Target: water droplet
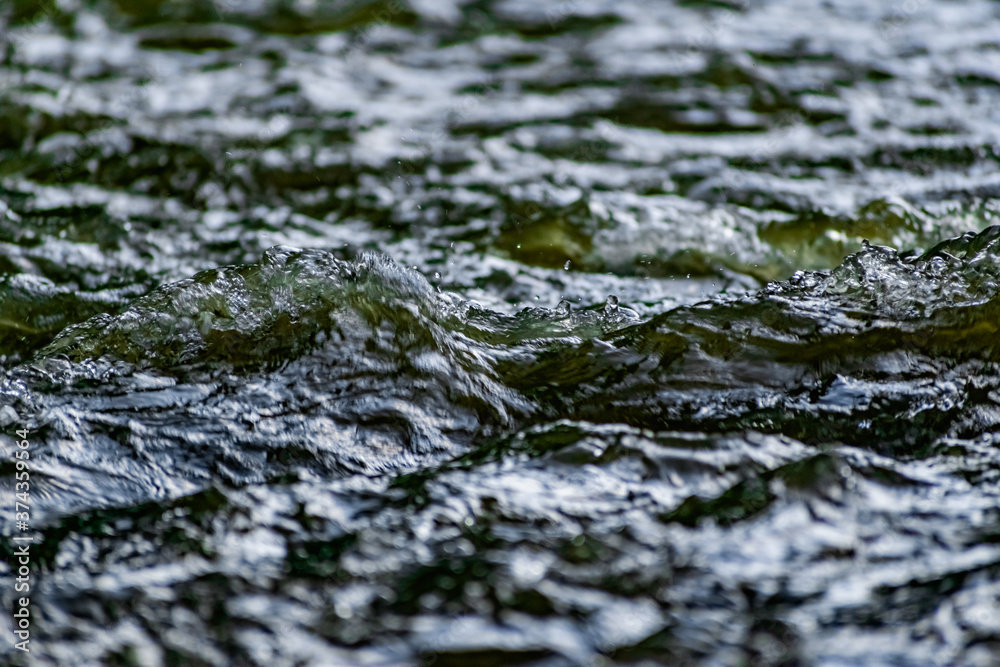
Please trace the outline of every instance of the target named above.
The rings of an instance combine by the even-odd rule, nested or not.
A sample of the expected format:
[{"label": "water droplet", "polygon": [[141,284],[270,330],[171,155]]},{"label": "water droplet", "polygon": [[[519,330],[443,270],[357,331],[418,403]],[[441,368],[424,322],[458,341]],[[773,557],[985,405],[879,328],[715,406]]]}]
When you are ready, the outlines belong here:
[{"label": "water droplet", "polygon": [[567,260],[564,265],[564,270],[569,270],[571,265],[571,261],[569,260]]},{"label": "water droplet", "polygon": [[434,274],[434,278],[437,280],[439,280],[441,279],[441,275],[439,272],[435,272]]}]

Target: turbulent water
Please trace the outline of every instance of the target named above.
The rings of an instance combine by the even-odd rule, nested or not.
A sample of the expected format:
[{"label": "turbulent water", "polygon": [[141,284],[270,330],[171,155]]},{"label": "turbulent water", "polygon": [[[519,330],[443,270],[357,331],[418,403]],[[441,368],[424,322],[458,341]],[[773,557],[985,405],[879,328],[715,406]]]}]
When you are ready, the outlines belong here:
[{"label": "turbulent water", "polygon": [[[14,535],[32,535],[30,654],[2,642],[2,662],[36,665],[823,665],[1000,665],[1000,225],[1000,4],[986,0],[898,2],[532,2],[492,0],[326,1],[15,0],[0,7],[0,533],[0,601],[16,609]],[[21,534],[14,520],[17,429],[30,431],[30,532]],[[3,612],[0,631],[14,638],[12,614]]]}]

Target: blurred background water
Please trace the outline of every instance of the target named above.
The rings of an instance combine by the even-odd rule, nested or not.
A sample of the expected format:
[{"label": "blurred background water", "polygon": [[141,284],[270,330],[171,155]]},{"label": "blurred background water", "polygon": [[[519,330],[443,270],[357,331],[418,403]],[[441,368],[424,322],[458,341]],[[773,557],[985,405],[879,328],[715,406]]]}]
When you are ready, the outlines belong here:
[{"label": "blurred background water", "polygon": [[[15,430],[31,430],[32,653],[2,643],[5,663],[41,665],[996,665],[1000,651],[1000,227],[1000,3],[986,0],[820,1],[221,0],[9,0],[0,6],[0,551],[0,601],[14,609]],[[11,638],[14,619],[3,613],[0,629]]]}]

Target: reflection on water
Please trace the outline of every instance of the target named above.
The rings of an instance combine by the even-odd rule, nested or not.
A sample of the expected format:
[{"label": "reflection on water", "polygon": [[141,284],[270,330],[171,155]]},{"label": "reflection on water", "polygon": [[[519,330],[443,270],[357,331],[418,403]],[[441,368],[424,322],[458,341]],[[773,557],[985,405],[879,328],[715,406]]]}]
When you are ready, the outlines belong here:
[{"label": "reflection on water", "polygon": [[[387,664],[700,665],[994,664],[1000,649],[1000,347],[1000,116],[1000,6],[983,0],[894,4],[742,2],[614,3],[428,0],[358,2],[82,0],[66,4],[16,0],[0,11],[0,398],[3,549],[12,563],[15,429],[31,429],[33,558],[32,654],[5,656],[39,665],[383,665]],[[7,567],[0,599],[14,609],[13,571]]]}]

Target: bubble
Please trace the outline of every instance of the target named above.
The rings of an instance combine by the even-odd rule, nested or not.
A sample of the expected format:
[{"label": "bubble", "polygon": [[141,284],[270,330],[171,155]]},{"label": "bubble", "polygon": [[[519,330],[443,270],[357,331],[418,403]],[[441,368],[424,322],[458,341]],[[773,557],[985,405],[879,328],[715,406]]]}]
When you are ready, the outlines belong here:
[{"label": "bubble", "polygon": [[616,313],[619,307],[619,300],[617,296],[613,295],[609,295],[606,300],[604,310],[605,315],[610,315]]}]

